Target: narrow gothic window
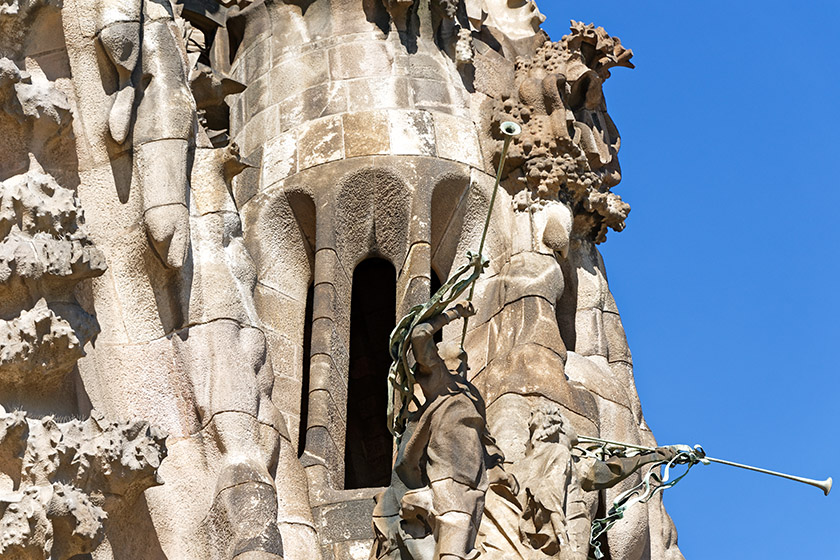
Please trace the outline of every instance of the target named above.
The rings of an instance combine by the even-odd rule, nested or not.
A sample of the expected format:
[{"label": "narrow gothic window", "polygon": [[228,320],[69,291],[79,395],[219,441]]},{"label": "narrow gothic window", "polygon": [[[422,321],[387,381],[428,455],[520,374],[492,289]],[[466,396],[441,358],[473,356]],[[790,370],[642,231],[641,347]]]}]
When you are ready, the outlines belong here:
[{"label": "narrow gothic window", "polygon": [[[442,283],[439,277],[433,268],[430,272],[430,296],[432,296],[442,287]],[[442,340],[443,331],[442,329],[435,332],[434,337],[435,342],[441,342]]]},{"label": "narrow gothic window", "polygon": [[396,272],[392,264],[382,259],[372,258],[359,263],[353,274],[350,326],[349,377],[345,455],[345,489],[387,486],[390,479],[393,439],[387,428],[387,375],[391,363],[388,348],[389,335],[395,324],[396,306]]},{"label": "narrow gothic window", "polygon": [[301,393],[300,419],[299,423],[298,442],[298,458],[303,455],[305,448],[308,417],[309,391],[311,349],[314,293],[314,285],[310,283],[307,294],[304,317],[303,347],[302,362]]}]

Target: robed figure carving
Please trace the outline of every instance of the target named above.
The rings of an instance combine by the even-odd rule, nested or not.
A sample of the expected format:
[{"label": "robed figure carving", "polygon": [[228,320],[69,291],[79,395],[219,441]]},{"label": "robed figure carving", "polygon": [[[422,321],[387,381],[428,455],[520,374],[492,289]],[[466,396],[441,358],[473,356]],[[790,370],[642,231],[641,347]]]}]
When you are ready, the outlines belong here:
[{"label": "robed figure carving", "polygon": [[[373,517],[375,540],[370,556],[372,560],[467,560],[480,557],[492,560],[562,558],[585,560],[589,551],[589,535],[597,499],[593,491],[612,487],[646,464],[671,459],[678,451],[661,447],[651,452],[627,457],[598,458],[590,454],[575,453],[577,436],[556,405],[544,404],[532,412],[527,457],[504,470],[504,456],[487,429],[485,402],[475,386],[467,380],[467,352],[454,344],[436,344],[435,336],[447,323],[474,315],[473,305],[465,300],[445,309],[480,273],[484,260],[473,257],[424,305],[415,307],[392,332],[392,385],[400,391],[398,412],[392,411],[390,421],[398,446],[390,486],[377,497]],[[422,390],[423,402],[414,397],[414,383]],[[460,282],[456,282],[472,268],[474,274]]]},{"label": "robed figure carving", "polygon": [[474,386],[466,380],[467,360],[464,351],[451,351],[448,361],[442,357],[434,340],[435,333],[454,320],[475,314],[471,304],[459,304],[416,325],[409,336],[413,356],[416,362],[416,378],[425,400],[409,417],[401,437],[390,486],[377,499],[373,522],[376,539],[370,558],[401,560],[439,559],[446,560],[477,558],[475,542],[484,506],[485,495],[490,484],[512,484],[501,467],[504,458],[486,428],[484,401]]}]

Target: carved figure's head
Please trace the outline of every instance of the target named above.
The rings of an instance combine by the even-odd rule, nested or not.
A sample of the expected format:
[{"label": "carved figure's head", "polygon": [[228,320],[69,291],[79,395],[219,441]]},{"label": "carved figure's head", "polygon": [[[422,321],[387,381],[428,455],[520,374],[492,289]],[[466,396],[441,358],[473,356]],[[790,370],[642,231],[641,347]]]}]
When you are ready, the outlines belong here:
[{"label": "carved figure's head", "polygon": [[439,343],[439,348],[440,354],[450,372],[456,374],[465,379],[469,369],[468,364],[468,357],[467,352],[460,347],[456,342]]},{"label": "carved figure's head", "polygon": [[538,443],[566,443],[570,446],[578,442],[576,433],[562,413],[560,407],[554,404],[547,403],[541,405],[532,411],[529,423],[530,439],[529,445],[533,446]]}]

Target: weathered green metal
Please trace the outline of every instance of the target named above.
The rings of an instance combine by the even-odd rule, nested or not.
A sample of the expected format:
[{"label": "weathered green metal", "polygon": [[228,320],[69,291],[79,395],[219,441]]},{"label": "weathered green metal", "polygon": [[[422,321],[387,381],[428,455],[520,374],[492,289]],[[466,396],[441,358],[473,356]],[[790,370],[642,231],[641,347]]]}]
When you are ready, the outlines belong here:
[{"label": "weathered green metal", "polygon": [[[510,143],[513,138],[521,133],[521,127],[516,123],[509,121],[501,122],[500,128],[505,137],[493,189],[485,222],[483,229],[478,251],[478,255],[483,255],[483,250],[489,228],[491,217],[502,174],[507,153]],[[462,350],[467,332],[469,317],[464,319],[460,346]],[[475,283],[471,287],[467,300],[472,301],[474,293]]]},{"label": "weathered green metal", "polygon": [[[707,456],[702,446],[696,445],[692,448],[685,445],[674,446],[679,452],[671,461],[661,461],[651,464],[639,484],[617,496],[605,517],[593,520],[590,536],[591,558],[599,560],[605,556],[600,549],[599,538],[611,528],[624,514],[627,509],[638,503],[646,503],[658,493],[672,487],[688,474],[689,470],[697,463],[709,464],[713,462],[780,477],[815,486],[823,490],[825,495],[829,494],[833,482],[831,477],[821,481],[791,475]],[[586,436],[578,436],[578,441],[582,443],[598,444],[594,449],[600,449],[601,453],[616,452],[623,448],[637,451],[652,452],[656,448]],[[670,468],[681,464],[687,465],[686,471],[674,479],[670,481]],[[580,449],[585,455],[594,453],[592,449]],[[664,470],[660,476],[659,469],[664,466]]]}]

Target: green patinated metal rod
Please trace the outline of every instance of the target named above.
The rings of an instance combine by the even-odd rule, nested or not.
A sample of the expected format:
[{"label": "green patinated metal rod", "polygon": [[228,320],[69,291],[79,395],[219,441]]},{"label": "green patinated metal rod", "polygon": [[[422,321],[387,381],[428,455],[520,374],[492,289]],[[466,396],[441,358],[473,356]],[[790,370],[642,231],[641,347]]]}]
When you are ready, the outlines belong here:
[{"label": "green patinated metal rod", "polygon": [[[720,459],[709,457],[704,455],[703,459],[707,461],[736,467],[779,477],[811,485],[820,488],[826,496],[829,494],[834,480],[830,477],[821,481],[787,474],[779,472]],[[591,442],[618,446],[645,451],[655,451],[654,448],[586,436],[578,436],[578,440],[584,442]]]},{"label": "green patinated metal rod", "polygon": [[[512,138],[521,134],[521,128],[518,124],[508,121],[501,123],[500,128],[505,137],[494,185],[478,251],[479,258],[477,266],[482,266],[483,250],[487,235],[494,205],[502,174],[507,152]],[[464,321],[460,346],[462,351],[464,344],[468,326],[469,317],[465,317]],[[467,301],[472,301],[475,288],[475,282],[471,286]]]}]

